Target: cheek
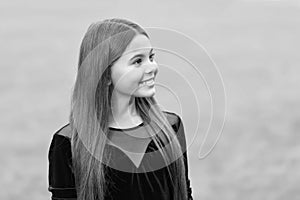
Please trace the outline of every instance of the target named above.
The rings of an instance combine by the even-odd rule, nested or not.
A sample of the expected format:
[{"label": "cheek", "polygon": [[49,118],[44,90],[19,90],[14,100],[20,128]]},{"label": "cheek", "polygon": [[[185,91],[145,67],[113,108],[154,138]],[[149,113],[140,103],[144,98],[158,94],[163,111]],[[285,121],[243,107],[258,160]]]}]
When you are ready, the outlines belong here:
[{"label": "cheek", "polygon": [[142,73],[141,73],[138,71],[130,70],[132,71],[125,71],[112,74],[112,80],[116,89],[123,90],[128,90],[137,88],[142,77]]}]

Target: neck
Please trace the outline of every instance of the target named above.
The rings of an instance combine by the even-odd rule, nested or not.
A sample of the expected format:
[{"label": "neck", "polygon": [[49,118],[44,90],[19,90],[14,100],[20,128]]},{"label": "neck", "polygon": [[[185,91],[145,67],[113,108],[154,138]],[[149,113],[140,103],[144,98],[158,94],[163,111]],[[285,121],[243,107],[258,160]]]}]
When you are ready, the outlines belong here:
[{"label": "neck", "polygon": [[135,104],[135,97],[133,96],[124,95],[119,93],[115,93],[115,96],[112,96],[112,115],[110,121],[112,123],[118,122],[119,123],[129,123],[136,124],[133,122],[137,120],[133,120],[139,117],[137,113],[136,107]]}]

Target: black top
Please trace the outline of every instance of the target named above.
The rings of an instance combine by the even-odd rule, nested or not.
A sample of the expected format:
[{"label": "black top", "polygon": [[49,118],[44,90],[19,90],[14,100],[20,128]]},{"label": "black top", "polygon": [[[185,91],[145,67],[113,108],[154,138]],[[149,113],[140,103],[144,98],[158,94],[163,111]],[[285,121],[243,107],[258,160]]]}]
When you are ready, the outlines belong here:
[{"label": "black top", "polygon": [[[147,157],[149,152],[152,152],[158,150],[152,139],[147,148],[138,168],[127,155],[121,149],[111,145],[105,145],[111,153],[113,160],[117,160],[116,165],[121,164],[132,170],[131,172],[124,170],[118,170],[117,168],[105,165],[106,174],[110,177],[108,188],[109,194],[105,194],[105,199],[109,200],[113,199],[115,200],[128,199],[135,200],[139,199],[164,200],[172,200],[173,188],[170,177],[167,170],[174,162],[170,163],[169,165],[155,170],[136,173],[141,169],[151,165],[154,162],[151,162],[152,157]],[[54,133],[50,146],[48,155],[49,165],[49,172],[48,176],[49,184],[48,190],[52,193],[52,199],[76,199],[75,178],[71,168],[72,164],[71,147],[70,138],[59,134],[62,129],[70,124],[67,124]],[[164,111],[169,122],[172,126],[180,143],[184,150],[186,147],[185,135],[183,125],[180,118],[177,114]],[[185,174],[187,185],[188,200],[193,200],[192,195],[192,190],[190,186],[190,181],[188,177],[188,168],[187,151],[183,151],[184,161],[186,172]],[[145,123],[143,123],[135,127],[124,129],[109,127],[110,131],[141,131]]]}]

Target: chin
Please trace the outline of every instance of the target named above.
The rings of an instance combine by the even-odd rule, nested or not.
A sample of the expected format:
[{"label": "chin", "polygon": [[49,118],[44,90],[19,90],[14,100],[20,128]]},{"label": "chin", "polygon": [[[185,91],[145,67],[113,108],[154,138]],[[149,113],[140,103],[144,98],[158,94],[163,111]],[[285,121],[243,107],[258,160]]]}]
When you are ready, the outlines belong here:
[{"label": "chin", "polygon": [[155,90],[151,90],[153,91],[145,92],[141,92],[135,95],[135,96],[140,97],[151,97],[155,95]]}]

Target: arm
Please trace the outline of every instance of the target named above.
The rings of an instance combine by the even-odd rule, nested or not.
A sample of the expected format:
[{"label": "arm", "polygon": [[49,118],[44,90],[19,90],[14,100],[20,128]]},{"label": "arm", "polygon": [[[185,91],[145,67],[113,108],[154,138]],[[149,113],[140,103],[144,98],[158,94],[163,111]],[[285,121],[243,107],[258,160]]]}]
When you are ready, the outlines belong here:
[{"label": "arm", "polygon": [[177,135],[180,143],[182,147],[183,154],[185,167],[186,184],[187,186],[188,200],[193,200],[192,193],[192,189],[190,185],[190,181],[188,175],[188,158],[186,145],[186,141],[184,127],[181,119],[177,114],[178,119],[176,125]]},{"label": "arm", "polygon": [[71,169],[71,154],[70,143],[67,138],[65,138],[62,136],[54,136],[51,142],[48,155],[49,166],[48,177],[49,184],[48,191],[52,193],[51,199],[53,200],[60,199],[75,200],[77,199],[75,185],[74,176]]},{"label": "arm", "polygon": [[186,171],[186,182],[187,182],[186,184],[187,186],[188,200],[193,200],[192,193],[192,189],[190,185],[190,181],[188,177],[188,165],[187,154],[186,152],[182,155],[184,156],[184,160]]}]

